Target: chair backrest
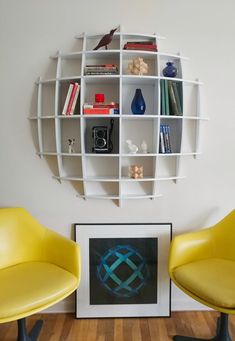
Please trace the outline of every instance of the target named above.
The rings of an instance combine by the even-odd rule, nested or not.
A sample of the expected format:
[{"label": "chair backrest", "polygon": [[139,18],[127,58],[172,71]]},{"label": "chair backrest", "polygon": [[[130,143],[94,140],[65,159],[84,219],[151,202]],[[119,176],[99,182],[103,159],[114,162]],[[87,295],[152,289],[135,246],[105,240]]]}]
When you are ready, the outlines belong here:
[{"label": "chair backrest", "polygon": [[0,211],[0,269],[17,264],[23,262],[40,260],[42,251],[42,241],[46,231],[46,229],[35,220],[25,209],[21,208],[1,208]]},{"label": "chair backrest", "polygon": [[228,259],[235,260],[235,210],[233,210],[223,219],[219,222],[213,227],[214,249],[214,254],[216,257]]}]

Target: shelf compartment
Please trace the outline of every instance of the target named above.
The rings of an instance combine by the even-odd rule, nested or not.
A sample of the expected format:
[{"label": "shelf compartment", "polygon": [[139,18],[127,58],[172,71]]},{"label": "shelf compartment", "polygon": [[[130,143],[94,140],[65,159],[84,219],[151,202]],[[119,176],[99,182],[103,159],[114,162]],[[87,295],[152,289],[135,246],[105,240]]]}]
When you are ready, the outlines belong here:
[{"label": "shelf compartment", "polygon": [[[160,123],[161,124],[170,126],[169,127],[169,131],[170,129],[169,135],[170,139],[171,151],[173,153],[181,153],[182,132],[182,120],[176,119],[172,119],[170,120],[166,118],[161,118]],[[160,142],[159,145],[160,147]]]},{"label": "shelf compartment", "polygon": [[186,116],[190,116],[197,117],[200,110],[198,106],[199,105],[198,100],[198,96],[199,86],[196,84],[187,84],[183,83],[183,95],[184,93],[183,100],[183,115]]},{"label": "shelf compartment", "polygon": [[176,180],[179,176],[180,175],[176,174],[177,170],[177,161],[178,163],[177,157],[173,157],[169,158],[158,158],[157,163],[157,179],[158,181],[169,180]]},{"label": "shelf compartment", "polygon": [[69,154],[69,139],[75,139],[75,141],[73,149],[74,149],[74,153],[81,153],[81,146],[80,127],[80,119],[76,120],[62,120],[60,121],[61,129],[61,151],[62,153],[66,153],[66,155],[69,155],[73,156],[73,153]]},{"label": "shelf compartment", "polygon": [[[88,153],[93,153],[93,151],[94,147],[99,145],[99,141],[100,142],[104,141],[102,137],[100,138],[98,134],[97,132],[97,134],[98,138],[95,138],[94,131],[94,126],[96,129],[96,131],[108,131],[108,132],[105,136],[105,140],[108,140],[109,147],[112,143],[113,148],[111,152],[107,153],[110,154],[118,154],[119,152],[119,119],[117,118],[110,118],[106,117],[101,119],[99,118],[92,118],[88,120],[84,120],[84,126],[85,132],[84,131],[85,140],[85,152]],[[114,123],[112,132],[110,140],[111,140],[111,144],[109,140],[110,128],[112,123],[112,119]],[[102,152],[102,150],[98,153],[98,155],[103,154],[107,154],[106,152]]]},{"label": "shelf compartment", "polygon": [[[58,115],[60,116],[65,117],[67,116],[62,116],[62,113],[66,99],[69,87],[71,82],[76,82],[80,84],[80,80],[78,79],[72,79],[70,80],[68,82],[68,80],[61,82],[60,80],[59,85],[59,96],[58,111]],[[71,116],[75,116],[80,114],[80,90],[82,89],[79,89],[79,93],[75,108],[74,113],[75,114]],[[70,117],[69,115],[68,117]]]},{"label": "shelf compartment", "polygon": [[41,86],[41,111],[40,116],[49,116],[54,115],[55,111],[55,99],[54,101],[55,95],[55,83],[42,83]]},{"label": "shelf compartment", "polygon": [[197,149],[196,151],[197,145],[197,124],[200,122],[189,120],[188,120],[184,122],[184,125],[182,137],[182,153],[195,153],[196,156]]},{"label": "shelf compartment", "polygon": [[82,55],[81,53],[80,53],[78,54],[74,54],[62,55],[61,60],[61,72],[60,76],[63,77],[71,77],[75,75],[77,76],[81,76]]},{"label": "shelf compartment", "polygon": [[140,153],[144,153],[141,149],[141,145],[143,141],[146,141],[147,145],[147,150],[150,154],[154,152],[154,141],[155,131],[154,127],[156,122],[152,119],[144,119],[144,115],[142,115],[142,120],[137,120],[135,120],[134,124],[133,122],[130,118],[130,120],[126,119],[122,122],[122,153],[129,153],[129,151],[128,146],[126,142],[127,140],[131,140],[133,144],[137,146],[138,148],[138,152]]},{"label": "shelf compartment", "polygon": [[130,63],[132,63],[134,59],[139,58],[137,57],[143,58],[143,62],[147,64],[148,66],[148,73],[144,74],[144,76],[157,76],[157,54],[152,52],[148,53],[145,52],[147,51],[133,51],[129,50],[131,51],[123,51],[122,71],[123,76],[124,75],[132,75],[128,69],[129,62]]},{"label": "shelf compartment", "polygon": [[[84,66],[89,65],[95,66],[101,64],[101,65],[108,64],[114,64],[118,69],[118,75],[120,72],[120,53],[118,52],[107,51],[97,51],[99,52],[95,51],[90,52],[90,51],[85,53],[85,61]],[[113,76],[114,75],[101,74],[97,76],[105,76],[105,77],[109,76]],[[86,75],[85,70],[84,71],[84,75]],[[92,76],[96,76],[98,75],[94,75]]]},{"label": "shelf compartment", "polygon": [[42,137],[41,135],[42,141],[42,152],[52,153],[56,153],[56,141],[55,128],[55,124],[54,120],[42,120],[41,123],[41,127]]},{"label": "shelf compartment", "polygon": [[85,180],[86,191],[86,195],[89,197],[90,196],[95,196],[93,195],[100,196],[106,196],[117,197],[119,194],[119,184],[114,182],[92,182]]},{"label": "shelf compartment", "polygon": [[155,85],[158,80],[159,77],[155,76],[151,76],[145,75],[141,76],[135,75],[122,75],[122,80],[123,84],[132,85],[137,85],[135,84],[143,85],[147,85],[151,86]]},{"label": "shelf compartment", "polygon": [[121,183],[121,195],[125,197],[126,196],[149,196],[153,195],[152,189],[153,187],[153,182],[151,181],[144,181],[146,182],[140,181],[136,181],[134,182],[127,182]]},{"label": "shelf compartment", "polygon": [[82,179],[83,176],[82,171],[82,161],[80,156],[76,156],[78,157],[62,157],[62,169],[63,169],[61,177],[65,179],[72,179],[70,180]]},{"label": "shelf compartment", "polygon": [[133,157],[122,157],[121,160],[121,176],[127,178],[129,177],[129,166],[134,165],[143,166],[143,177],[145,178],[147,177],[154,178],[154,171],[155,157],[147,156],[149,157],[144,157],[136,155]]},{"label": "shelf compartment", "polygon": [[117,179],[119,175],[119,158],[115,157],[107,157],[95,158],[88,156],[87,155],[85,162],[85,178],[96,178],[100,177],[103,179],[107,179],[111,178],[113,179]]},{"label": "shelf compartment", "polygon": [[140,115],[138,116],[151,115],[157,115],[158,111],[158,80],[155,80],[154,83],[150,84],[146,84],[138,79],[140,78],[135,78],[135,83],[129,84],[127,84],[123,79],[122,90],[122,114],[126,115],[130,115],[132,116],[131,104],[135,94],[136,89],[140,88],[146,105],[146,110],[144,115]]},{"label": "shelf compartment", "polygon": [[[85,103],[94,103],[95,101],[95,94],[98,93],[103,93],[105,97],[105,101],[106,103],[113,102],[119,103],[119,79],[115,77],[113,82],[110,83],[111,78],[103,78],[103,82],[100,82],[99,79],[97,81],[97,78],[102,78],[101,77],[90,76],[86,76],[86,78],[84,86],[85,99],[84,100]],[[94,82],[87,82],[87,77],[94,77]]]},{"label": "shelf compartment", "polygon": [[160,66],[159,72],[159,76],[160,76],[164,77],[163,73],[163,69],[167,66],[166,63],[169,62],[173,62],[175,67],[176,67],[177,71],[177,78],[182,78],[181,60],[179,57],[174,57],[170,55],[168,55],[160,54],[159,59],[159,68]]}]

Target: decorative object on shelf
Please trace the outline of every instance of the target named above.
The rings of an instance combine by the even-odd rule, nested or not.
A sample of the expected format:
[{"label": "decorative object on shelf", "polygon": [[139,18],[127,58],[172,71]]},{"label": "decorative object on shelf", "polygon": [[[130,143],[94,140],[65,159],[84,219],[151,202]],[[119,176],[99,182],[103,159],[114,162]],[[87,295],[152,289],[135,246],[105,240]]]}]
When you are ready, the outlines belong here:
[{"label": "decorative object on shelf", "polygon": [[167,66],[163,69],[163,74],[165,77],[169,77],[173,78],[176,77],[177,73],[177,68],[175,67],[173,62],[169,61],[167,62],[166,63]]},{"label": "decorative object on shelf", "polygon": [[172,226],[168,223],[154,224],[140,224],[75,224],[75,240],[80,245],[83,274],[76,300],[76,318],[118,317],[169,316],[171,307],[170,296],[170,282],[167,267],[167,262],[171,237]]},{"label": "decorative object on shelf", "polygon": [[148,151],[148,146],[146,141],[144,139],[141,144],[141,149],[144,154],[146,154]]},{"label": "decorative object on shelf", "polygon": [[95,103],[98,104],[104,103],[105,99],[105,95],[102,93],[96,93],[95,96]]},{"label": "decorative object on shelf", "polygon": [[141,89],[136,89],[135,94],[132,101],[131,106],[132,113],[136,115],[142,115],[144,114],[146,109],[146,105],[142,93]]},{"label": "decorative object on shelf", "polygon": [[129,173],[128,173],[130,178],[137,179],[142,179],[143,177],[143,166],[141,165],[130,165],[129,168]]},{"label": "decorative object on shelf", "polygon": [[130,74],[139,75],[143,75],[148,73],[148,64],[143,61],[143,58],[138,57],[134,59],[133,59],[131,63],[128,64],[128,70]]},{"label": "decorative object on shelf", "polygon": [[114,123],[114,119],[110,119],[110,127],[106,126],[94,126],[92,129],[92,133],[93,143],[92,152],[99,153],[111,153],[113,149],[113,144],[111,139]]},{"label": "decorative object on shelf", "polygon": [[134,154],[137,153],[138,149],[138,147],[131,142],[133,141],[129,139],[127,140],[126,141],[128,147],[129,153],[130,153]]},{"label": "decorative object on shelf", "polygon": [[75,142],[75,138],[70,139],[69,137],[68,142],[68,152],[70,153],[74,153],[75,152],[74,148]]},{"label": "decorative object on shelf", "polygon": [[112,29],[109,34],[107,34],[103,36],[98,44],[93,50],[95,50],[99,49],[99,48],[104,46],[107,51],[107,45],[110,44],[113,38],[113,35],[116,30],[118,29],[116,28],[114,29]]}]

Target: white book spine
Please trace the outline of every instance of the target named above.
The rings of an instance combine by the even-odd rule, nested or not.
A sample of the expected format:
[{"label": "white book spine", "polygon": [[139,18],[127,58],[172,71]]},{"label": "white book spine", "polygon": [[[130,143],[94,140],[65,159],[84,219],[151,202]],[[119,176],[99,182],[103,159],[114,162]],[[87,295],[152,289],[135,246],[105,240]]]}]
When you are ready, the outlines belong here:
[{"label": "white book spine", "polygon": [[66,115],[67,108],[68,106],[72,91],[73,87],[73,86],[72,82],[69,86],[69,87],[66,98],[63,109],[62,114],[62,115]]}]

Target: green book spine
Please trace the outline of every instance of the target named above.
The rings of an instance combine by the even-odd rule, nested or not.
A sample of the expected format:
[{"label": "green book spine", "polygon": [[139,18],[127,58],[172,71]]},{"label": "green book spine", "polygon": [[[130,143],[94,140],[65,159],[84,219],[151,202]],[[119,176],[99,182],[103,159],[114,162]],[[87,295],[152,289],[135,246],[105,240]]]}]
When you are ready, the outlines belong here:
[{"label": "green book spine", "polygon": [[163,80],[164,82],[165,98],[165,99],[166,115],[170,115],[169,100],[168,86],[168,82],[167,80]]},{"label": "green book spine", "polygon": [[183,86],[182,82],[176,82],[179,96],[180,101],[181,105],[182,115],[183,113]]},{"label": "green book spine", "polygon": [[171,107],[171,114],[174,115],[178,116],[179,114],[178,110],[175,96],[173,88],[172,81],[169,80],[168,83],[168,88],[170,101]]},{"label": "green book spine", "polygon": [[176,101],[177,107],[179,114],[180,115],[182,115],[182,109],[180,101],[180,99],[177,86],[177,82],[173,81],[172,83],[173,85],[173,89]]},{"label": "green book spine", "polygon": [[165,99],[164,83],[164,80],[160,80],[160,84],[161,96],[161,115],[165,115],[166,114]]}]

